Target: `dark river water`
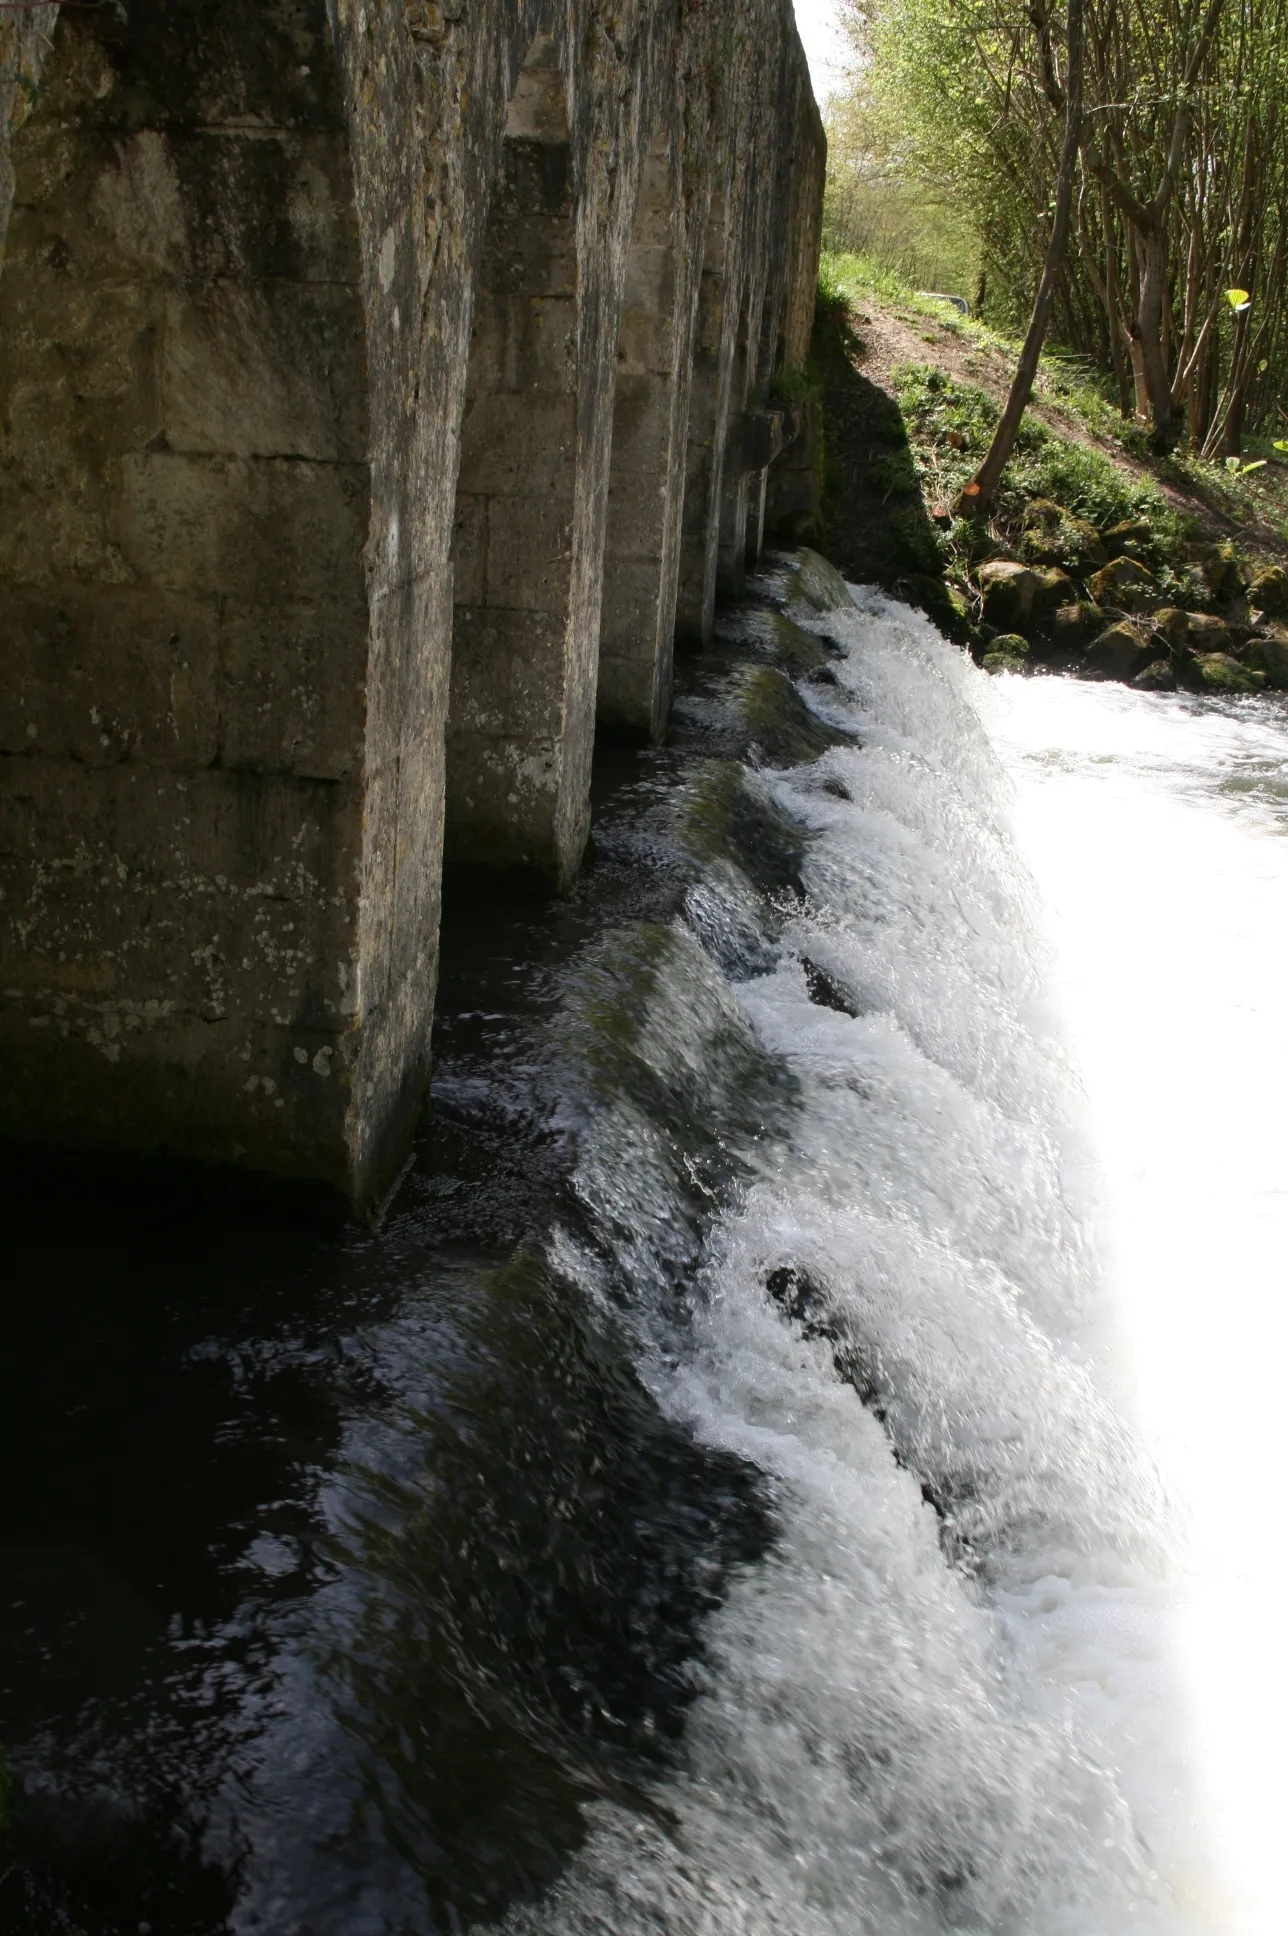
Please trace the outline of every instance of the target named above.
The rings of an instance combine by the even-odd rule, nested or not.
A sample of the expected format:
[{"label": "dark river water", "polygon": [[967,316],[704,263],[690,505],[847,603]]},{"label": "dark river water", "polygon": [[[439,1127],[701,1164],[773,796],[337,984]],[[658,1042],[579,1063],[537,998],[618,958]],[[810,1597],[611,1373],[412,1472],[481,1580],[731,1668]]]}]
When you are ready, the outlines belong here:
[{"label": "dark river water", "polygon": [[[431,1124],[379,1231],[329,1222],[309,1200],[139,1164],[7,1155],[0,1727],[8,1818],[0,1849],[0,1930],[34,1936],[416,1936],[478,1928],[552,1932],[1098,1936],[1219,1927],[1187,1916],[1167,1860],[1186,1812],[1186,1748],[1158,1721],[1169,1516],[1114,1370],[1084,1108],[1051,996],[1038,897],[1011,833],[1012,796],[983,678],[917,614],[786,562],[722,620],[716,647],[684,665],[668,746],[600,757],[592,855],[581,882],[557,902],[469,879],[447,884]],[[1131,1761],[1143,1728],[1154,1744],[1149,1779]]]}]

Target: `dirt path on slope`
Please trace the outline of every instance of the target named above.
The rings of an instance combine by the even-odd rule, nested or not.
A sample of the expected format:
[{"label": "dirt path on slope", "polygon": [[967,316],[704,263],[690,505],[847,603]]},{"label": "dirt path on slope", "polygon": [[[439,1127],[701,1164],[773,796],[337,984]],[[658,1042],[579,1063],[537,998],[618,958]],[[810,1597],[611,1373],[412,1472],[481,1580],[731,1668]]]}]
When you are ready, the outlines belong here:
[{"label": "dirt path on slope", "polygon": [[[918,316],[910,320],[867,301],[852,312],[853,350],[856,366],[869,383],[891,396],[893,370],[911,362],[939,368],[959,383],[978,387],[1000,402],[1008,395],[1016,359],[999,346],[978,342],[949,325]],[[1164,475],[1127,453],[1114,440],[1097,437],[1079,418],[1063,412],[1047,398],[1031,403],[1032,413],[1059,437],[1095,448],[1122,473],[1136,481],[1153,481],[1179,512],[1198,518],[1211,537],[1237,539],[1246,547],[1280,558],[1288,557],[1288,543],[1277,528],[1262,518],[1243,525],[1232,519],[1217,499],[1199,484]]]}]

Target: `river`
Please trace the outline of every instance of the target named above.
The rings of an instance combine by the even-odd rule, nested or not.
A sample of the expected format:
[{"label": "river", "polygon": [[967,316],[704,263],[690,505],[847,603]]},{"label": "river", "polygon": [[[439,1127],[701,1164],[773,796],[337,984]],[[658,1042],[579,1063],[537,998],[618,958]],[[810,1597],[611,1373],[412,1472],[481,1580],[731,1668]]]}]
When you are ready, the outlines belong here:
[{"label": "river", "polygon": [[782,566],[722,620],[717,646],[684,668],[669,745],[600,758],[592,864],[562,901],[448,884],[431,1127],[379,1232],[323,1226],[311,1207],[164,1168],[12,1159],[6,1212],[18,1294],[10,1306],[0,1740],[13,1781],[0,1877],[4,1929],[86,1936],[374,1936],[445,1931],[781,1936],[1243,1936],[1277,1927],[1276,1832],[1284,1811],[1280,1548],[1274,1490],[1286,1197],[1281,1146],[1288,738],[1282,704],[1151,696],[1051,679],[986,679],[907,608]]}]

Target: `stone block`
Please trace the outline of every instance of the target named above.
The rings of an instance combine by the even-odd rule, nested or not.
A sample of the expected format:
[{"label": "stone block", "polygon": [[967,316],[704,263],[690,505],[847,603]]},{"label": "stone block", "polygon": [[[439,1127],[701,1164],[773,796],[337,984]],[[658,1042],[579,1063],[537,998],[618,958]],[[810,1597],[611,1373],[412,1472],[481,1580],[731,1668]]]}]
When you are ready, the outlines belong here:
[{"label": "stone block", "polygon": [[675,377],[678,355],[676,318],[672,310],[657,315],[634,309],[623,311],[618,340],[618,373],[650,374],[669,381]]},{"label": "stone block", "polygon": [[91,767],[128,761],[150,764],[208,765],[219,752],[219,617],[217,604],[127,587],[104,589],[68,586],[56,593],[13,591],[9,597],[0,670],[0,752],[70,759]]},{"label": "stone block", "polygon": [[657,488],[664,489],[669,468],[673,412],[673,386],[668,379],[619,371],[614,398],[612,465],[614,484],[622,472],[647,472]]},{"label": "stone block", "polygon": [[537,741],[559,732],[564,718],[569,623],[566,616],[541,612],[457,607],[455,612],[449,727],[449,771],[454,743],[464,733],[515,736],[524,729]]},{"label": "stone block", "polygon": [[638,314],[670,319],[674,311],[676,299],[676,254],[672,236],[668,209],[660,225],[661,233],[651,240],[641,233],[638,219],[627,261],[623,298],[623,315]]},{"label": "stone block", "polygon": [[[348,1195],[351,1186],[347,1122],[350,1098],[343,1033],[261,1025],[248,1030],[230,1022],[168,1013],[156,1005],[67,1007],[59,1014],[0,996],[0,1050],[7,1076],[0,1093],[0,1133],[35,1141],[156,1152],[220,1163],[244,1163],[285,1176],[321,1178]],[[76,1096],[77,1110],[69,1117],[62,1098]]]},{"label": "stone block", "polygon": [[281,459],[241,459],[189,456],[156,450],[122,460],[120,498],[113,511],[109,532],[126,566],[140,581],[169,589],[255,603],[339,600],[346,603],[365,596],[362,557],[368,529],[369,485],[366,465],[333,465]]},{"label": "stone block", "polygon": [[508,394],[526,402],[536,390],[570,395],[576,392],[577,321],[575,300],[565,296],[550,297],[524,290],[502,295],[481,292],[476,309],[471,349],[471,391]]},{"label": "stone block", "polygon": [[[97,277],[131,275],[140,281],[156,283],[193,274],[201,268],[192,245],[202,226],[194,223],[190,231],[186,197],[171,138],[162,129],[144,127],[104,145],[88,169],[84,160],[76,170],[72,195],[45,203],[45,221],[56,222],[81,273]],[[92,176],[87,195],[76,194],[87,172]]]},{"label": "stone block", "polygon": [[601,656],[608,651],[619,657],[643,654],[651,661],[659,633],[668,629],[660,625],[661,558],[655,554],[652,558],[615,559],[605,581],[601,613]]},{"label": "stone block", "polygon": [[220,723],[220,754],[225,765],[320,779],[336,779],[361,773],[365,727],[368,624],[364,606],[351,605],[252,606],[241,603],[229,609],[223,623],[219,671],[219,703],[209,716]]},{"label": "stone block", "polygon": [[605,571],[605,597],[610,592],[612,578],[625,560],[658,560],[675,521],[676,506],[665,466],[650,470],[613,472],[608,501],[608,532]]},{"label": "stone block", "polygon": [[89,769],[33,759],[8,763],[0,796],[0,851],[7,879],[0,921],[0,984],[46,1004],[72,997],[167,1003],[167,1010],[217,1017],[237,1013],[329,1025],[339,1012],[330,962],[347,952],[356,915],[360,814],[355,790],[213,770],[185,776],[139,766]]},{"label": "stone block", "polygon": [[361,287],[362,267],[351,158],[343,128],[239,128],[207,126],[175,130],[168,137],[188,210],[193,272],[203,278],[275,279]]},{"label": "stone block", "polygon": [[559,871],[557,825],[562,747],[558,739],[516,739],[465,732],[451,736],[448,748],[445,857],[448,861],[497,866],[524,866],[555,874]]},{"label": "stone block", "polygon": [[523,209],[497,223],[481,269],[480,287],[496,295],[523,294],[530,297],[575,299],[577,291],[577,254],[568,213],[551,214]]},{"label": "stone block", "polygon": [[651,248],[672,250],[675,244],[676,202],[669,154],[655,151],[645,157],[641,170],[633,230],[633,247],[645,252]]},{"label": "stone block", "polygon": [[175,452],[260,457],[308,458],[323,462],[363,463],[368,449],[364,324],[360,289],[341,286],[319,286],[279,281],[257,284],[220,280],[166,299],[161,412],[167,444]]},{"label": "stone block", "polygon": [[618,658],[601,654],[598,686],[597,715],[602,724],[650,735],[657,730],[657,696],[659,669],[652,657]]},{"label": "stone block", "polygon": [[482,605],[485,601],[488,521],[487,517],[488,497],[458,488],[455,502],[452,551],[453,591],[456,602],[465,605]]},{"label": "stone block", "polygon": [[390,966],[393,987],[410,989],[423,1004],[421,1026],[428,1032],[436,967],[444,822],[444,743],[441,732],[435,735],[405,735],[399,752],[395,880],[392,907]]},{"label": "stone block", "polygon": [[572,504],[553,495],[497,496],[487,499],[486,605],[518,611],[566,614],[569,608],[573,537]]},{"label": "stone block", "polygon": [[520,401],[513,392],[475,394],[468,400],[462,431],[462,454],[458,489],[470,494],[509,496],[525,493],[556,496],[571,500],[577,439],[576,401],[572,395],[535,391]]}]

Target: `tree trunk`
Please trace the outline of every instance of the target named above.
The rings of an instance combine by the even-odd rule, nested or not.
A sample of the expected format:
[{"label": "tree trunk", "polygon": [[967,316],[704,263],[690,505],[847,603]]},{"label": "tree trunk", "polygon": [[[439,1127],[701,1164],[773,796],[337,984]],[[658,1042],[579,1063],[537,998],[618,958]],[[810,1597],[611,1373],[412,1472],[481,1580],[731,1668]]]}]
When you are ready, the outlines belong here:
[{"label": "tree trunk", "polygon": [[1108,195],[1102,184],[1101,193],[1102,224],[1105,238],[1105,298],[1110,352],[1122,416],[1127,417],[1131,409],[1131,383],[1124,358],[1120,302],[1117,284],[1117,250]]},{"label": "tree trunk", "polygon": [[1164,221],[1160,219],[1143,238],[1143,264],[1138,318],[1142,373],[1156,440],[1160,447],[1169,448],[1175,441],[1179,420],[1174,406],[1164,341],[1164,310],[1169,299],[1167,234]]},{"label": "tree trunk", "polygon": [[1068,57],[1065,93],[1065,134],[1056,188],[1055,216],[1029,328],[1007,403],[987,454],[977,473],[961,494],[961,508],[971,513],[984,512],[991,503],[1014,446],[1025,409],[1029,403],[1067,251],[1081,139],[1084,49],[1083,0],[1068,0]]}]

